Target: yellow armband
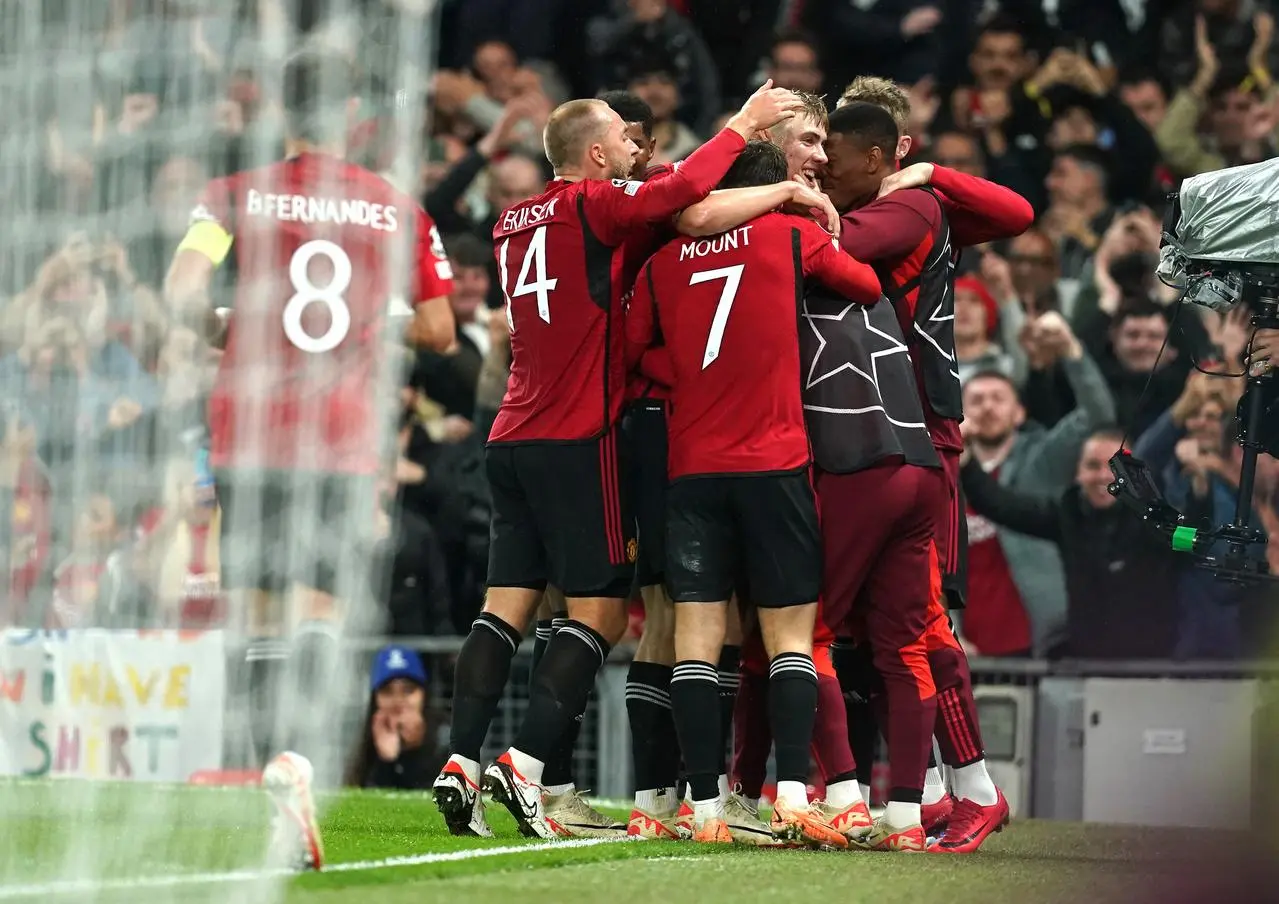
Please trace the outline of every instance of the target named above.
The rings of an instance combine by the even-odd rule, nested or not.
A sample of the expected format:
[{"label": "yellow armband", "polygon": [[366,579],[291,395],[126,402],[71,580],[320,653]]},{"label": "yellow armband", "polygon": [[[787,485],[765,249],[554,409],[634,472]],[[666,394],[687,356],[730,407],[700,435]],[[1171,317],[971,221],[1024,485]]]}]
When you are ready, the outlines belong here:
[{"label": "yellow armband", "polygon": [[189,229],[176,250],[191,250],[201,253],[212,261],[215,266],[221,264],[228,254],[233,242],[233,236],[218,223],[208,220],[201,220],[194,223]]}]

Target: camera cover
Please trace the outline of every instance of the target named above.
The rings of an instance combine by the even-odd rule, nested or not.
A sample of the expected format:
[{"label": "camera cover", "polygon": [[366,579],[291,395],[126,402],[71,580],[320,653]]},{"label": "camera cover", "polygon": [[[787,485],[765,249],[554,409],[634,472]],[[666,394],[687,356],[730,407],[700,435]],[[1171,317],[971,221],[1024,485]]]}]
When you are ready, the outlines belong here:
[{"label": "camera cover", "polygon": [[1176,238],[1183,254],[1191,259],[1272,265],[1279,264],[1279,158],[1254,164],[1232,167],[1195,176],[1184,181],[1180,190],[1180,217],[1176,227]]}]

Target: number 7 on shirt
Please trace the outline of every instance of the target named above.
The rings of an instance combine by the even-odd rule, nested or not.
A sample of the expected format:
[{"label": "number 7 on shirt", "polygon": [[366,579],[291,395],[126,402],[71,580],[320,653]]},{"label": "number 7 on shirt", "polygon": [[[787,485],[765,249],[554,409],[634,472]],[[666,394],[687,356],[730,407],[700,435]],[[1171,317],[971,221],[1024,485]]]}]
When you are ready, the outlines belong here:
[{"label": "number 7 on shirt", "polygon": [[711,324],[702,364],[703,370],[718,357],[731,308],[738,292],[744,270],[744,263],[721,268],[693,273],[689,282],[690,287],[699,284],[723,279],[724,283]]}]

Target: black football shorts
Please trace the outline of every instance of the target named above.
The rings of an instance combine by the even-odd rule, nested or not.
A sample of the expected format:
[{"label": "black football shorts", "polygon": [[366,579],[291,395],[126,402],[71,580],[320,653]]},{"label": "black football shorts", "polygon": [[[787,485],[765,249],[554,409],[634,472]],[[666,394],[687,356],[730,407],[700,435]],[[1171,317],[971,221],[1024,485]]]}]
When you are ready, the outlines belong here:
[{"label": "black football shorts", "polygon": [[222,587],[226,590],[257,590],[282,594],[294,582],[354,603],[371,593],[375,577],[369,564],[375,536],[376,483],[373,477],[337,473],[275,470],[225,469],[215,472],[215,492],[221,510],[220,557]]},{"label": "black football shorts", "polygon": [[667,494],[666,582],[674,602],[712,602],[726,600],[739,588],[757,607],[778,608],[817,602],[820,593],[823,561],[818,511],[806,467],[796,472],[685,477],[671,482]]},{"label": "black football shorts", "polygon": [[636,562],[636,586],[640,588],[662,584],[664,580],[668,446],[665,406],[661,401],[646,401],[632,404],[623,416],[622,426],[628,464],[629,491],[635,517],[638,543],[638,556]]},{"label": "black football shorts", "polygon": [[625,462],[616,428],[597,441],[512,444],[490,443],[486,449],[486,466],[492,497],[488,578],[489,587],[521,587],[543,590],[548,583],[560,588],[566,597],[629,598],[638,546],[628,501]]}]

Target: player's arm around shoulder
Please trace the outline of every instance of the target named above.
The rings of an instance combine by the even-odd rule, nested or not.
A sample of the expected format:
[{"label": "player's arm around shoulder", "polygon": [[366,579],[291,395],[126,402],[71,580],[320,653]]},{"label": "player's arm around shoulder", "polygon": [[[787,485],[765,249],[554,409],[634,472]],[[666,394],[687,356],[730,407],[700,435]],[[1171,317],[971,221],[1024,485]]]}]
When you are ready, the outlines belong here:
[{"label": "player's arm around shoulder", "polygon": [[875,261],[904,257],[915,251],[940,222],[941,210],[939,202],[931,195],[921,190],[902,190],[877,200],[843,216],[840,237],[841,247],[863,261]]},{"label": "player's arm around shoulder", "polygon": [[769,185],[716,190],[704,199],[681,211],[676,217],[675,226],[681,234],[694,237],[715,235],[737,227],[757,217],[795,201],[799,186],[793,182],[782,182]]},{"label": "player's arm around shoulder", "polygon": [[179,321],[199,325],[210,340],[217,339],[224,327],[211,308],[208,293],[214,271],[221,265],[230,252],[234,239],[227,225],[229,218],[228,202],[229,190],[226,180],[220,179],[210,183],[191,215],[188,230],[176,250],[164,281],[164,299],[170,311]]}]

